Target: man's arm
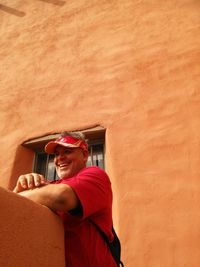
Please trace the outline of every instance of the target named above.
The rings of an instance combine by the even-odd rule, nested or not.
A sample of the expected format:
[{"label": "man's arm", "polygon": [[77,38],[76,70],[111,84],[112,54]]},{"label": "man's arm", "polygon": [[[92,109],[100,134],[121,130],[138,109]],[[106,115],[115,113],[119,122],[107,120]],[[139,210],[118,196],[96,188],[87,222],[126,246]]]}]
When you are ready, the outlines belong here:
[{"label": "man's arm", "polygon": [[44,205],[54,211],[66,211],[74,209],[79,206],[79,201],[74,191],[69,185],[65,184],[47,184],[43,176],[39,174],[33,173],[29,173],[31,174],[21,175],[18,180],[16,186],[13,191],[14,192],[31,200],[39,204]]},{"label": "man's arm", "polygon": [[50,184],[48,185],[47,185],[30,190],[28,190],[18,193],[18,194],[27,198],[39,204],[46,206],[52,210],[55,211],[68,211],[74,209],[79,206],[79,201],[75,193],[71,187],[65,184],[61,184],[53,185],[55,184]]}]

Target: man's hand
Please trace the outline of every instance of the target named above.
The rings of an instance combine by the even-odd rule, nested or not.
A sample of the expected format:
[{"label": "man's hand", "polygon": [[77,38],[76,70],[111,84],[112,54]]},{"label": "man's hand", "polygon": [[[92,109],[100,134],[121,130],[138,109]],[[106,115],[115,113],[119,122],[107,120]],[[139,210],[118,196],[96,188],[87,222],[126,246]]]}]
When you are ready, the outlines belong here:
[{"label": "man's hand", "polygon": [[27,174],[19,176],[16,186],[12,192],[19,193],[26,190],[32,189],[43,186],[44,185],[48,184],[45,180],[44,176],[36,173],[29,173],[31,174]]}]

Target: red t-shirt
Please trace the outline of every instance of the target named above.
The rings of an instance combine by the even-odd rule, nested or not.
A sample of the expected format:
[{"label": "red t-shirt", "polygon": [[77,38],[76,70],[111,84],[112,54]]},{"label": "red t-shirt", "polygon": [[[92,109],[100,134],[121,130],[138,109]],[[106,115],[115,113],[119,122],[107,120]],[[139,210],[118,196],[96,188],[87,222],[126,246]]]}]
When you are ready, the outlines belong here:
[{"label": "red t-shirt", "polygon": [[76,176],[69,178],[60,180],[55,182],[56,184],[61,183],[71,186],[79,199],[82,207],[81,215],[75,214],[75,211],[63,213],[59,213],[63,221],[65,230],[66,263],[66,267],[116,267],[116,263],[114,261],[105,241],[97,229],[95,223],[105,234],[110,242],[112,241],[113,235],[111,230],[112,226],[112,193],[110,180],[104,171],[97,167],[86,167],[79,172]]}]

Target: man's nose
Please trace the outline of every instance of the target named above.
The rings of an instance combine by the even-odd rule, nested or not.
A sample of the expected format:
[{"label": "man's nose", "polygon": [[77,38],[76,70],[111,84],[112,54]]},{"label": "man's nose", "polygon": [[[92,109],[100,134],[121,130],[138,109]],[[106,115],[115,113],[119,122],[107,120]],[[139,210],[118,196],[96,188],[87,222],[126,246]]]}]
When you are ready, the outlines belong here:
[{"label": "man's nose", "polygon": [[60,160],[64,158],[65,158],[66,154],[65,156],[65,153],[61,153],[63,152],[59,153],[59,155],[57,157],[58,160]]}]

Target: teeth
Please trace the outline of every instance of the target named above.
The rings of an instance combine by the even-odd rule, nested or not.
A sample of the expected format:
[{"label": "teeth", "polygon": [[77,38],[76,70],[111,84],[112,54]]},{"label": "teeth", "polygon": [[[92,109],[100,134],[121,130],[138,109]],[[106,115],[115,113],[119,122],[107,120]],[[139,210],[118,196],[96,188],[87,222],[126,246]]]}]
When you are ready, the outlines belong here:
[{"label": "teeth", "polygon": [[68,164],[60,164],[59,167],[63,167],[68,166]]}]

